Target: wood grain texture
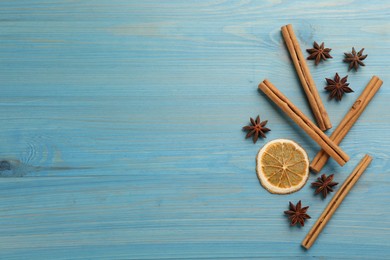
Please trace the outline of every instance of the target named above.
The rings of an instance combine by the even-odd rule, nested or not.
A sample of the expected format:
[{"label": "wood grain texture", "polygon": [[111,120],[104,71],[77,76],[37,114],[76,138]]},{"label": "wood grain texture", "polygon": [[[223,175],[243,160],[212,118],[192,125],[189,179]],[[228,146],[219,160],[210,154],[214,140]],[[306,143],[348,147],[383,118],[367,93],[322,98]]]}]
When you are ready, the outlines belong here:
[{"label": "wood grain texture", "polygon": [[[269,257],[335,257],[386,258],[390,253],[390,152],[389,65],[389,3],[380,1],[317,1],[314,9],[311,1],[161,1],[85,0],[0,1],[0,121],[0,259],[235,259]],[[278,138],[290,138],[301,144],[312,158],[320,148],[256,90],[261,79],[268,78],[307,115],[312,116],[280,34],[280,26],[292,23],[302,48],[309,48],[313,41],[326,42],[334,58],[315,67],[312,62],[308,64],[333,125],[337,125],[373,75],[378,75],[385,83],[340,146],[352,158],[342,169],[331,159],[321,172],[336,173],[335,181],[341,183],[366,153],[374,157],[373,162],[337,211],[312,248],[306,252],[299,244],[327,204],[307,185],[297,193],[285,196],[271,195],[259,185],[255,170],[255,155],[266,141]],[[342,76],[347,75],[355,92],[345,96],[341,102],[328,101],[324,77],[332,78],[337,71]],[[290,201],[299,201],[310,206],[309,213],[312,217],[303,228],[290,227],[283,213]],[[244,137],[241,127],[259,113],[273,131],[255,145]],[[342,58],[353,46],[358,49],[365,47],[367,66],[356,72],[348,72]],[[312,174],[309,183],[317,177]]]}]

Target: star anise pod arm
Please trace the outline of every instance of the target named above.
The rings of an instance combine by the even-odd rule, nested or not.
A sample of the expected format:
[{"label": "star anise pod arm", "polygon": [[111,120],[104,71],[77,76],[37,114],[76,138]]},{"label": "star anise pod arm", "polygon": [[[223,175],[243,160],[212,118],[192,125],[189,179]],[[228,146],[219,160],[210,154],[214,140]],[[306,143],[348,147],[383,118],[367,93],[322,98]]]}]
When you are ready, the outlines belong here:
[{"label": "star anise pod arm", "polygon": [[322,193],[323,198],[326,198],[329,193],[334,191],[333,188],[335,186],[339,184],[337,182],[333,182],[334,176],[334,174],[329,175],[328,177],[324,174],[321,175],[321,176],[316,179],[318,180],[314,182],[313,181],[312,186],[316,188],[315,193],[316,194]]},{"label": "star anise pod arm", "polygon": [[265,133],[272,130],[266,127],[265,127],[268,121],[269,120],[262,121],[261,123],[260,116],[258,115],[255,120],[252,118],[250,118],[250,121],[251,125],[244,126],[243,129],[243,130],[248,131],[246,138],[248,138],[253,135],[253,142],[256,143],[259,137],[260,136],[264,138],[266,138],[266,137]]},{"label": "star anise pod arm", "polygon": [[298,205],[295,205],[291,202],[289,202],[289,210],[283,212],[287,215],[290,220],[290,225],[293,226],[297,224],[298,223],[302,226],[304,226],[304,222],[306,218],[307,219],[312,218],[306,213],[309,207],[310,206],[302,207],[301,201],[300,201],[296,204]]}]

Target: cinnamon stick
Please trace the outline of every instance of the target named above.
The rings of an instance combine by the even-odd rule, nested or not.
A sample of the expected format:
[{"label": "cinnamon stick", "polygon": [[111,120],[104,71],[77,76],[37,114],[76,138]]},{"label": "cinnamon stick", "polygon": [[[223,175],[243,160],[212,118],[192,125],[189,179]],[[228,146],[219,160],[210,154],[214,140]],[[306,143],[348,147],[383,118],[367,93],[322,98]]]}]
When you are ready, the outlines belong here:
[{"label": "cinnamon stick", "polygon": [[294,32],[292,25],[290,24],[281,27],[282,34],[287,47],[293,62],[302,86],[305,92],[312,111],[315,118],[320,129],[324,131],[332,127],[329,117],[321,100],[313,79],[311,75],[304,56],[303,55],[297,39]]},{"label": "cinnamon stick", "polygon": [[334,196],[316,222],[302,242],[302,246],[308,250],[313,244],[334,213],[341,203],[346,196],[368,166],[371,162],[373,158],[366,154],[363,158],[346,180],[341,187]]},{"label": "cinnamon stick", "polygon": [[332,141],[306,116],[290,101],[269,81],[266,79],[257,86],[296,123],[316,142],[321,146],[321,148],[333,158],[342,166],[349,160],[349,156],[339,147]]},{"label": "cinnamon stick", "polygon": [[[331,135],[330,138],[335,144],[339,145],[348,132],[352,127],[377,92],[381,86],[383,82],[381,79],[376,76],[373,76],[358,99],[355,102],[349,111]],[[324,166],[329,158],[329,156],[324,150],[320,150],[314,158],[311,163],[310,168],[313,172],[317,173],[321,171]]]}]

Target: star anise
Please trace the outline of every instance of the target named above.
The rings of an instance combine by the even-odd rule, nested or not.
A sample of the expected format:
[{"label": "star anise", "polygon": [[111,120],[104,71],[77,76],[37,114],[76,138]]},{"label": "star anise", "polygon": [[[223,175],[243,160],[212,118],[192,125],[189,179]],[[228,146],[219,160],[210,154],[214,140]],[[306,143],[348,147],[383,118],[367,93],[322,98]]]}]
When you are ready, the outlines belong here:
[{"label": "star anise", "polygon": [[318,45],[317,42],[314,41],[313,48],[305,50],[311,54],[306,58],[309,60],[314,60],[315,58],[315,65],[318,65],[321,60],[325,60],[329,58],[334,58],[328,53],[332,50],[329,48],[324,48],[324,42],[321,43],[321,45]]},{"label": "star anise", "polygon": [[301,201],[299,201],[296,206],[290,202],[289,203],[289,210],[283,212],[289,217],[289,218],[291,222],[291,226],[293,226],[297,224],[298,223],[302,226],[304,226],[304,222],[306,218],[307,219],[312,218],[306,213],[309,206],[303,207],[302,209],[301,205]]},{"label": "star anise", "polygon": [[270,131],[270,129],[265,127],[268,121],[268,120],[260,122],[260,118],[258,115],[255,121],[253,118],[250,118],[250,121],[252,125],[244,126],[242,130],[249,131],[246,136],[246,138],[248,138],[253,135],[253,143],[257,143],[256,142],[258,139],[259,135],[264,138],[266,138],[265,133],[269,131]]},{"label": "star anise", "polygon": [[322,193],[323,198],[326,198],[328,194],[328,193],[333,192],[333,187],[337,185],[338,184],[337,182],[333,182],[334,174],[329,175],[328,177],[324,174],[322,174],[321,177],[318,177],[316,182],[314,182],[311,184],[313,187],[317,187],[315,193],[315,194]]},{"label": "star anise", "polygon": [[344,93],[349,93],[354,91],[349,87],[349,83],[347,83],[347,81],[348,75],[340,79],[340,76],[336,72],[334,79],[334,80],[327,78],[326,79],[328,85],[324,88],[328,91],[330,91],[330,99],[336,98],[335,99],[340,101],[342,98]]},{"label": "star anise", "polygon": [[345,59],[342,61],[350,63],[348,71],[349,71],[353,68],[357,71],[359,66],[365,66],[365,65],[362,61],[368,56],[366,55],[362,55],[364,50],[364,48],[362,48],[357,54],[354,48],[353,46],[352,48],[352,52],[350,53],[344,53],[345,55]]}]

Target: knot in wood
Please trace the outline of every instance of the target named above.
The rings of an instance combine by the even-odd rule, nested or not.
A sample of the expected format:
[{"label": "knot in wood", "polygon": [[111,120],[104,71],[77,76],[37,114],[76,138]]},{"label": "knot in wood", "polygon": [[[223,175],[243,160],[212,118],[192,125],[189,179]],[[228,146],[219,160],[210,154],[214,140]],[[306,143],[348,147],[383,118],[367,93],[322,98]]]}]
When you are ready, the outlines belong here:
[{"label": "knot in wood", "polygon": [[360,99],[356,101],[355,102],[352,107],[352,109],[357,109],[360,105],[362,101]]}]

